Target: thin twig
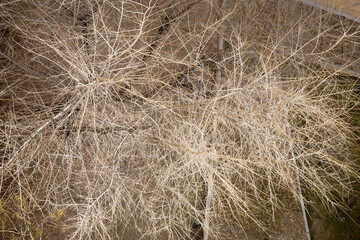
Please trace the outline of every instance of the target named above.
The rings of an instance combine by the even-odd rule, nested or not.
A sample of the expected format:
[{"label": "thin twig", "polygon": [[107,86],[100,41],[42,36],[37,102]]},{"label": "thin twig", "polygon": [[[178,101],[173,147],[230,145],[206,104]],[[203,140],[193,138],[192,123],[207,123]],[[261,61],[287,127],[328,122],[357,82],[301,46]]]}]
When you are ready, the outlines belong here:
[{"label": "thin twig", "polygon": [[1,55],[21,68],[26,71],[33,75],[38,76],[36,77],[46,78],[46,76],[33,71],[24,66],[13,59],[7,55],[0,51],[0,55]]},{"label": "thin twig", "polygon": [[15,159],[17,155],[21,153],[29,142],[35,137],[46,127],[51,123],[56,120],[60,118],[60,117],[64,115],[71,106],[71,104],[70,104],[64,108],[64,109],[51,119],[41,126],[35,131],[31,134],[31,135],[19,148],[14,154],[10,160],[7,164],[9,164]]},{"label": "thin twig", "polygon": [[[208,172],[208,190],[206,198],[205,218],[204,225],[204,240],[208,240],[209,237],[210,223],[211,206],[213,190],[213,176],[212,172]],[[223,50],[224,46],[224,41],[223,37],[225,30],[224,20],[225,14],[225,8],[228,0],[224,0],[222,6],[222,21],[220,30],[219,47],[219,53],[221,54]],[[222,68],[220,64],[218,64],[217,74],[216,79],[216,86],[217,94],[219,93],[221,80],[221,74]],[[217,121],[216,114],[214,118],[213,129],[213,134],[214,132],[213,140],[213,144],[214,152],[217,152],[216,151],[215,147],[216,143]]]},{"label": "thin twig", "polygon": [[307,238],[308,240],[312,240],[311,239],[309,228],[308,221],[306,213],[306,210],[303,198],[301,184],[299,174],[299,170],[296,163],[296,159],[293,152],[292,151],[292,156],[294,163],[296,178],[296,184],[297,184],[300,201],[300,203],[302,211],[304,222]]}]

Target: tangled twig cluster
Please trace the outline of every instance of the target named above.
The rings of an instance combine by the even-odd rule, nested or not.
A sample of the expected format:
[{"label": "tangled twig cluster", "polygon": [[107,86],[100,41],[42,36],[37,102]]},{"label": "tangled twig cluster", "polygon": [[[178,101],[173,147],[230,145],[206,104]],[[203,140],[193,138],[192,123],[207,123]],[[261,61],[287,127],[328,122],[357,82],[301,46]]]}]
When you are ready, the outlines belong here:
[{"label": "tangled twig cluster", "polygon": [[[360,51],[359,28],[344,20],[333,23],[334,17],[326,14],[319,16],[315,10],[303,7],[304,12],[296,11],[296,7],[285,1],[229,1],[226,14],[222,15],[221,5],[214,1],[180,1],[46,0],[38,1],[24,0],[20,1],[3,1],[0,12],[2,32],[0,48],[1,80],[0,85],[1,203],[10,202],[7,218],[15,211],[19,217],[4,223],[7,229],[16,229],[18,235],[37,238],[49,234],[49,229],[60,227],[68,239],[119,239],[161,238],[178,239],[193,238],[200,234],[197,225],[204,224],[206,211],[210,212],[208,233],[213,237],[222,234],[214,224],[242,224],[246,218],[262,226],[256,214],[259,208],[273,216],[284,204],[280,194],[289,192],[297,202],[303,199],[298,183],[310,193],[317,194],[329,208],[341,205],[337,196],[346,196],[351,190],[351,181],[357,176],[350,149],[353,137],[348,113],[356,102],[352,92],[353,85],[339,78],[343,71],[354,71]],[[211,208],[206,210],[206,199],[211,185]],[[223,50],[218,49],[219,37],[224,41]],[[227,28],[221,33],[222,22]],[[220,70],[222,79],[216,79]]]}]

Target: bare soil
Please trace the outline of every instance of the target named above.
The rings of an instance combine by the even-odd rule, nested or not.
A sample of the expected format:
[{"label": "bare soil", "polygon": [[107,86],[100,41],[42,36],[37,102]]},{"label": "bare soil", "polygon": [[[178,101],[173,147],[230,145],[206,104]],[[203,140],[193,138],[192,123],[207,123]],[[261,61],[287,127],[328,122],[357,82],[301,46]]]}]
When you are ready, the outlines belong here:
[{"label": "bare soil", "polygon": [[336,10],[346,13],[354,17],[355,18],[359,18],[359,22],[360,20],[360,1],[358,0],[306,0],[309,2],[313,2],[318,3],[333,9]]}]

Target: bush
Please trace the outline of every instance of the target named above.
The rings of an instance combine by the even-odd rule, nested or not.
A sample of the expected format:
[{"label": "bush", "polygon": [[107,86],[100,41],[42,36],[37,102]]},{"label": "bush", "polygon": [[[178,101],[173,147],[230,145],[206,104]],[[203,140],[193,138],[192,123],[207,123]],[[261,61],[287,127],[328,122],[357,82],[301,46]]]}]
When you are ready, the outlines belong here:
[{"label": "bush", "polygon": [[[292,2],[282,1],[228,2],[226,10],[213,1],[124,1],[102,0],[62,1],[50,0],[36,1],[4,1],[1,5],[2,42],[0,46],[2,71],[1,88],[1,203],[11,202],[3,213],[10,219],[19,218],[6,223],[3,228],[16,230],[19,236],[49,237],[53,228],[63,229],[61,237],[72,239],[117,239],[162,238],[177,239],[194,238],[204,230],[214,237],[220,237],[222,233],[215,225],[245,224],[249,220],[266,229],[257,215],[258,209],[273,215],[286,204],[281,197],[283,193],[290,194],[295,202],[308,201],[301,191],[318,195],[329,208],[342,206],[338,196],[345,197],[351,192],[351,181],[358,178],[357,169],[352,160],[351,147],[355,139],[350,122],[349,112],[359,103],[352,90],[355,83],[338,77],[354,73],[359,53],[359,29],[353,23]],[[14,196],[19,196],[20,202],[13,202]],[[219,41],[225,44],[219,51]]]}]

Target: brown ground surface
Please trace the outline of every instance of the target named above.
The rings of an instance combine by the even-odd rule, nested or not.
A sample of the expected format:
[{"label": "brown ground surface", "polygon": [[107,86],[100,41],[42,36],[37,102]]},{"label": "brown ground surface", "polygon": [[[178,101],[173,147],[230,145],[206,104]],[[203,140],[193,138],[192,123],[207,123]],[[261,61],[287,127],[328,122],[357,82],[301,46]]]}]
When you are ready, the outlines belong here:
[{"label": "brown ground surface", "polygon": [[360,22],[360,1],[358,0],[304,0],[306,1],[301,0],[301,1],[306,2],[313,2],[332,8],[341,12],[343,12],[352,16],[355,18],[358,18]]}]

